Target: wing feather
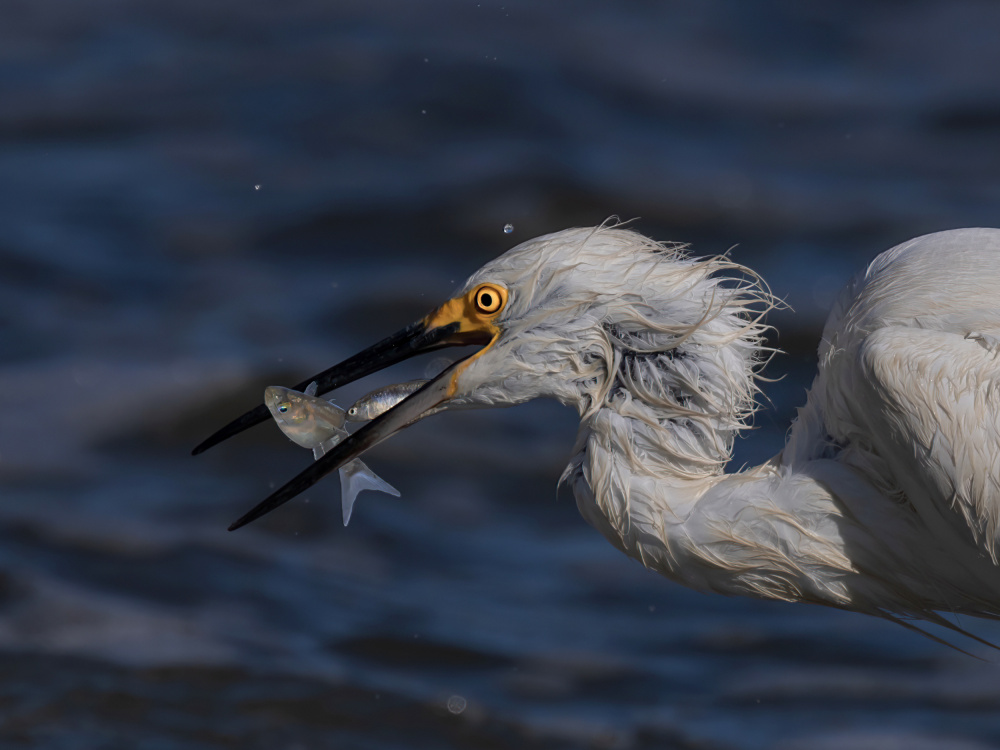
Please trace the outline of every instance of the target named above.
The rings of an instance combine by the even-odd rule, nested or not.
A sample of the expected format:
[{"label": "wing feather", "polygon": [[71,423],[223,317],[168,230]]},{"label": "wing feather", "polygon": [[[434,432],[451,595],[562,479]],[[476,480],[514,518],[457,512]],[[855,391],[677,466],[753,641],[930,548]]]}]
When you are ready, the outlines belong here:
[{"label": "wing feather", "polygon": [[931,528],[942,519],[996,563],[1000,528],[1000,390],[1000,363],[994,350],[982,345],[983,338],[1000,330],[974,337],[956,332],[890,325],[866,336],[858,351],[858,361],[868,395],[862,402],[869,407],[863,414],[872,448],[880,453],[917,512]]}]

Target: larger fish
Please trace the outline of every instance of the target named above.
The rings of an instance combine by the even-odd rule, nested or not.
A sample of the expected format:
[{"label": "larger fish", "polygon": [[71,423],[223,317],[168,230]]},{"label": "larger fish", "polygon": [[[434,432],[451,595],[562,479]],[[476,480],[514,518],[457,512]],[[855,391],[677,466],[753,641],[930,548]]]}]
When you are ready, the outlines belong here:
[{"label": "larger fish", "polygon": [[[343,427],[345,420],[344,411],[330,402],[315,396],[317,387],[314,381],[302,392],[278,386],[268,387],[265,391],[264,401],[282,432],[299,446],[313,449],[314,459],[318,459],[349,434]],[[344,525],[348,525],[357,495],[364,490],[380,491],[398,497],[400,492],[377,476],[358,458],[340,468],[343,518]]]},{"label": "larger fish", "polygon": [[384,413],[428,383],[427,379],[422,379],[390,385],[371,392],[358,399],[346,412],[346,419],[351,422],[359,422],[371,420]]}]

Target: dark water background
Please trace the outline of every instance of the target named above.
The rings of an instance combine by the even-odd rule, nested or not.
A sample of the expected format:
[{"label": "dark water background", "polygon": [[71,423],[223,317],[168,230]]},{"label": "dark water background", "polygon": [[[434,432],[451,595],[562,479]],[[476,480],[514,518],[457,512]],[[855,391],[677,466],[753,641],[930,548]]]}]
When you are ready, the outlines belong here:
[{"label": "dark water background", "polygon": [[[551,404],[433,418],[373,451],[369,461],[404,497],[362,494],[350,528],[343,529],[335,479],[236,534],[227,525],[310,459],[267,424],[195,459],[188,450],[217,426],[259,401],[264,385],[292,382],[328,366],[426,312],[484,261],[536,234],[621,216],[658,239],[689,241],[702,255],[725,251],[758,270],[797,311],[773,316],[787,354],[772,363],[768,405],[735,460],[758,461],[776,451],[811,375],[819,329],[838,286],[879,251],[925,231],[999,223],[1000,186],[1000,5],[992,2],[552,2],[494,2],[7,0],[0,9],[0,741],[3,748],[256,748],[298,750],[317,748],[980,748],[1000,746],[1000,669],[873,618],[821,609],[705,596],[680,588],[621,556],[579,518],[571,498],[554,490],[576,430],[573,415]],[[344,390],[341,404],[379,383],[421,376],[429,362],[420,360]],[[1000,627],[963,618],[959,624],[999,641]]]}]

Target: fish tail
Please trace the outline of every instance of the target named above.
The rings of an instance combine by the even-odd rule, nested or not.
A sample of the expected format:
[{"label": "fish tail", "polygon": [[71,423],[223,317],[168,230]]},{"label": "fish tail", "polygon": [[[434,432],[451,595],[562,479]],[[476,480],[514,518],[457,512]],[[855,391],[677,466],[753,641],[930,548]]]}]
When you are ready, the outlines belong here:
[{"label": "fish tail", "polygon": [[357,495],[364,490],[380,491],[393,496],[400,497],[400,492],[375,474],[361,461],[356,459],[340,470],[342,497],[342,503],[344,526],[348,525]]}]

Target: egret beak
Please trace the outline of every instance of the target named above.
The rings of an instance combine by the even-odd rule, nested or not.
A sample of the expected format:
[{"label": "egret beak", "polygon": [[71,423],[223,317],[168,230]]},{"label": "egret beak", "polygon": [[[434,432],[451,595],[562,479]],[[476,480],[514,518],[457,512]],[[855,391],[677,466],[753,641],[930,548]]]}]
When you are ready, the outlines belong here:
[{"label": "egret beak", "polygon": [[[270,512],[401,429],[417,421],[455,395],[457,376],[469,362],[490,347],[500,334],[495,319],[507,301],[507,289],[490,284],[481,286],[469,293],[450,300],[424,318],[354,356],[296,386],[300,391],[316,380],[318,393],[324,393],[416,355],[449,346],[482,345],[480,350],[452,364],[439,375],[391,409],[351,435],[231,525],[229,529],[234,530]],[[196,454],[268,418],[269,410],[262,404],[225,426],[194,449]]]},{"label": "egret beak", "polygon": [[[430,327],[427,322],[433,314],[424,319],[416,322],[357,354],[328,369],[297,384],[292,390],[303,391],[313,382],[317,382],[317,394],[323,394],[416,355],[445,347],[489,342],[462,332],[458,322]],[[222,442],[254,426],[270,419],[270,412],[265,404],[261,404],[224,426],[202,442],[192,450],[192,455],[197,455]]]},{"label": "egret beak", "polygon": [[448,399],[452,385],[452,374],[470,357],[466,357],[452,364],[436,378],[386,412],[362,427],[345,439],[299,474],[229,526],[231,532],[274,510],[315,484],[325,476],[335,471],[401,429],[415,422]]}]

